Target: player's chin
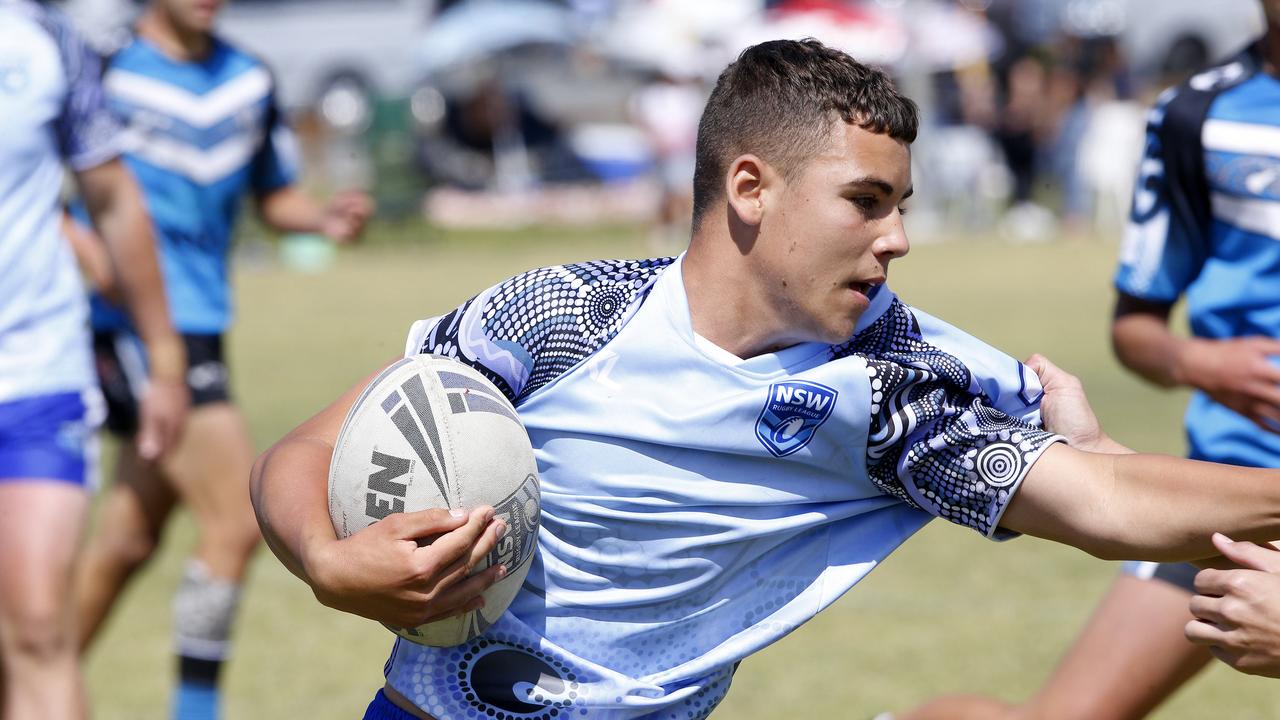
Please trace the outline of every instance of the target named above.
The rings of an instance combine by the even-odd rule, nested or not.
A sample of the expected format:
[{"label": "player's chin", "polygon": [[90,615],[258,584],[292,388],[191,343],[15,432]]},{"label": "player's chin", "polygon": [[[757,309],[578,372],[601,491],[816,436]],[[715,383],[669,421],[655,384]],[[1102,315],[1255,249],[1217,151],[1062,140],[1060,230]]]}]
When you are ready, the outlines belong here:
[{"label": "player's chin", "polygon": [[832,344],[840,344],[848,341],[854,333],[861,318],[868,308],[869,303],[866,297],[859,293],[843,293],[839,302],[834,304],[823,317],[822,328],[822,341]]},{"label": "player's chin", "polygon": [[852,336],[862,313],[862,308],[851,310],[845,308],[840,312],[827,315],[816,329],[814,336],[814,341],[835,345],[847,342]]}]

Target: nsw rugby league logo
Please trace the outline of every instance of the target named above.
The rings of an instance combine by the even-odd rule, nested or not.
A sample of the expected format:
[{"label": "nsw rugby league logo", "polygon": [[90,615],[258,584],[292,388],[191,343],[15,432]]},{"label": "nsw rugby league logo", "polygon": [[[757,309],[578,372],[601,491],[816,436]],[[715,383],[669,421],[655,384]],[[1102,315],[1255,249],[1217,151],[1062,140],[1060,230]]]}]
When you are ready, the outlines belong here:
[{"label": "nsw rugby league logo", "polygon": [[809,443],[818,429],[830,416],[838,395],[836,390],[817,383],[796,380],[771,384],[768,397],[756,424],[756,437],[774,457],[783,457],[799,451]]}]

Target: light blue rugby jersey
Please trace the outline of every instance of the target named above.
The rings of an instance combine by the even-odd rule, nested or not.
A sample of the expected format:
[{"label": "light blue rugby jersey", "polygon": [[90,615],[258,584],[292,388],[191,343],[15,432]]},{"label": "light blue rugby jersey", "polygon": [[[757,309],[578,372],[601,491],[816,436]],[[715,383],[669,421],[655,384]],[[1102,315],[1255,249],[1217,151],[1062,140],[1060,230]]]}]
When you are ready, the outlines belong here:
[{"label": "light blue rugby jersey", "polygon": [[[1226,62],[1197,75],[1162,94],[1149,117],[1147,145],[1115,281],[1118,291],[1141,299],[1171,304],[1185,294],[1192,333],[1199,337],[1219,339],[1261,335],[1280,339],[1280,80],[1260,70],[1259,48],[1255,45]],[[1254,466],[1280,467],[1280,435],[1264,432],[1247,419],[1197,392],[1189,405],[1185,422],[1192,458]]]},{"label": "light blue rugby jersey", "polygon": [[55,11],[25,0],[0,0],[0,402],[37,395],[94,388],[84,291],[72,253],[59,228],[65,162],[74,170],[88,170],[118,156],[117,125],[103,105],[98,58],[76,37],[68,21]]},{"label": "light blue rugby jersey", "polygon": [[[216,38],[210,56],[199,62],[174,61],[143,39],[136,38],[112,57],[104,81],[110,109],[124,122],[125,160],[142,187],[154,225],[174,327],[185,333],[221,333],[228,327],[232,315],[228,265],[231,237],[245,193],[266,194],[295,182],[296,144],[275,102],[273,78],[267,68],[255,58]],[[96,329],[118,329],[126,326],[126,317],[118,309],[95,297],[93,303],[93,324]]]},{"label": "light blue rugby jersey", "polygon": [[509,611],[479,639],[453,648],[429,648],[398,640],[386,668],[388,682],[425,711],[441,718],[702,718],[722,699],[739,660],[784,636],[838,598],[935,514],[992,536],[1015,489],[1054,436],[1038,428],[1039,386],[1033,374],[1015,360],[926,314],[910,309],[882,286],[848,345],[805,344],[740,362],[694,335],[679,262],[669,259],[591,262],[536,270],[503,282],[447,315],[414,324],[405,351],[450,355],[479,369],[513,400],[530,434],[541,476],[542,523],[532,569]]}]

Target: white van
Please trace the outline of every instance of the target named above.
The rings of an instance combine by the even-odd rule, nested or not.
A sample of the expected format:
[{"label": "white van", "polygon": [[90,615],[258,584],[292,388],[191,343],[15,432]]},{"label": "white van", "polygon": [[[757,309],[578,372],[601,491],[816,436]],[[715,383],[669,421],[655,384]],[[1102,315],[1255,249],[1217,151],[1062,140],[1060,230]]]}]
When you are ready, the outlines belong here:
[{"label": "white van", "polygon": [[[361,129],[368,121],[374,98],[408,98],[417,80],[415,54],[424,29],[434,15],[436,0],[230,0],[219,16],[218,31],[223,37],[263,59],[276,75],[281,102],[287,109],[315,108],[329,123],[341,129]],[[128,26],[143,0],[67,0],[63,7],[89,38],[106,44]]]}]

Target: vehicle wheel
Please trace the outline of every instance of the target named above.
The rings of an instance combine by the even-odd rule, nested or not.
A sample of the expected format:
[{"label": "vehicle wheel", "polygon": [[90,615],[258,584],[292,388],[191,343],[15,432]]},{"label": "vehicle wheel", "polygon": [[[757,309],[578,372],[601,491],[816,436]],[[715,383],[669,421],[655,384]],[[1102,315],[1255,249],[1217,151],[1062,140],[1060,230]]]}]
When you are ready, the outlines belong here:
[{"label": "vehicle wheel", "polygon": [[367,130],[372,120],[373,110],[373,97],[367,82],[355,73],[346,72],[333,75],[323,86],[318,96],[316,106],[319,116],[328,127],[340,133],[354,135]]}]

